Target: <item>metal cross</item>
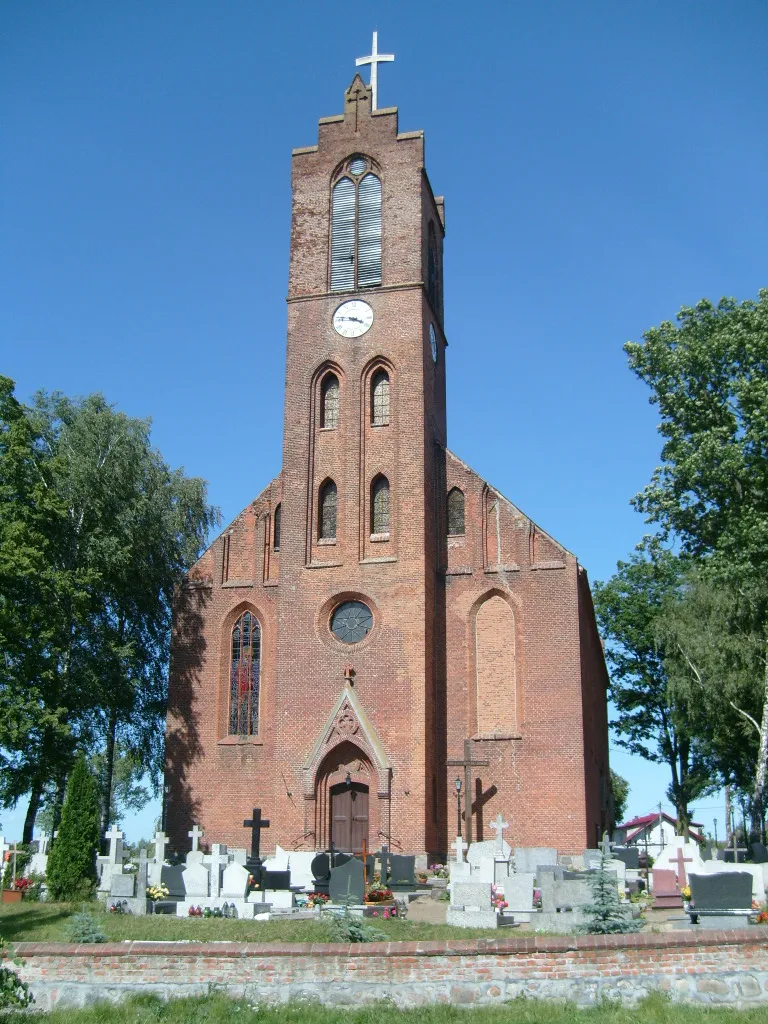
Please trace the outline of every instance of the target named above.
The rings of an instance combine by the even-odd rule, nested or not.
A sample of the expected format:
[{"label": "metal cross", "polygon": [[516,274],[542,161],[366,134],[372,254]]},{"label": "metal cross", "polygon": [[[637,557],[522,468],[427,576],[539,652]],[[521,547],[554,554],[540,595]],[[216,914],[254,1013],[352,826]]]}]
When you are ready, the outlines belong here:
[{"label": "metal cross", "polygon": [[268,828],[270,825],[270,821],[261,817],[261,808],[254,808],[251,819],[244,820],[242,827],[251,828],[252,832],[251,845],[251,859],[260,860],[259,847],[260,849],[260,832],[262,828]]},{"label": "metal cross", "polygon": [[465,836],[468,846],[472,841],[472,799],[471,795],[472,777],[472,767],[489,766],[489,760],[472,760],[472,741],[468,739],[464,743],[464,756],[463,760],[451,759],[446,761],[446,766],[462,766],[465,770]]},{"label": "metal cross", "polygon": [[197,852],[199,848],[199,840],[204,834],[204,832],[196,823],[188,833],[188,837],[192,838],[192,852]]},{"label": "metal cross", "polygon": [[358,58],[356,60],[356,66],[370,65],[370,86],[372,95],[371,110],[373,111],[377,109],[377,75],[378,63],[394,61],[395,55],[382,55],[377,52],[378,38],[378,33],[374,30],[373,35],[372,52],[370,56]]}]

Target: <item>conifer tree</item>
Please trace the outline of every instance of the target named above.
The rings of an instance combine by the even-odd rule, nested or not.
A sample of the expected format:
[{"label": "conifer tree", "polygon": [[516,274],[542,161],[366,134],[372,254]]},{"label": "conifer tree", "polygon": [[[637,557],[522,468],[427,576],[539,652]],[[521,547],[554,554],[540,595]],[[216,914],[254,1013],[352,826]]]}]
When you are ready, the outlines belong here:
[{"label": "conifer tree", "polygon": [[604,855],[601,859],[600,869],[592,874],[589,880],[592,893],[593,903],[581,907],[589,922],[584,926],[584,931],[591,934],[632,933],[640,929],[641,923],[632,918],[630,912],[621,903],[618,892],[616,875],[607,870]]},{"label": "conifer tree", "polygon": [[69,779],[58,835],[53,844],[48,862],[47,881],[50,894],[55,901],[74,901],[87,899],[92,896],[96,882],[95,856],[99,838],[99,807],[96,782],[87,765],[84,757],[80,756],[76,762]]}]

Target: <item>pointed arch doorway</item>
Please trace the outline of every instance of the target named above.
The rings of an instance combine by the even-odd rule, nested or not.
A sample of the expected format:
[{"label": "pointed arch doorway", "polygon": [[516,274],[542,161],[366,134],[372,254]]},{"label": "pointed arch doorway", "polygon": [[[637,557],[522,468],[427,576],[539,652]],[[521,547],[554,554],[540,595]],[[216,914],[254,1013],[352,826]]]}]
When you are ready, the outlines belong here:
[{"label": "pointed arch doorway", "polygon": [[332,843],[336,849],[359,854],[368,849],[369,833],[369,785],[357,781],[353,782],[350,776],[349,780],[331,785],[329,790],[330,818],[329,828]]}]

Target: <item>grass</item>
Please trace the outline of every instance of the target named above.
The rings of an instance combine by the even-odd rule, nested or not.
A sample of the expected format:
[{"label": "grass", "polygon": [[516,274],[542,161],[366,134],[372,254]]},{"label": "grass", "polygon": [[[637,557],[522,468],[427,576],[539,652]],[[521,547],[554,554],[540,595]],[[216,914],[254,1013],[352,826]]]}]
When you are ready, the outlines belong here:
[{"label": "grass", "polygon": [[741,1011],[718,1007],[704,1008],[681,1006],[655,995],[630,1010],[609,1002],[587,1009],[578,1009],[572,1004],[519,999],[496,1007],[473,1008],[450,1006],[433,1006],[400,1011],[391,1003],[380,1003],[353,1009],[325,1007],[310,1003],[296,1003],[275,1007],[256,1007],[245,1001],[235,1001],[216,994],[196,999],[186,998],[164,1003],[151,996],[137,996],[118,1005],[103,1003],[80,1009],[62,1009],[45,1015],[26,1013],[13,1014],[16,1024],[39,1024],[42,1018],[47,1024],[233,1024],[332,1024],[573,1024],[574,1020],[581,1024],[765,1024],[768,1014],[766,1008]]},{"label": "grass", "polygon": [[[167,940],[263,942],[294,942],[299,943],[331,941],[327,925],[321,920],[274,920],[262,922],[234,919],[198,918],[186,919],[163,915],[142,917],[110,914],[97,902],[86,905],[110,941],[137,940]],[[81,904],[24,903],[0,905],[0,936],[11,942],[67,941],[66,933],[71,915],[81,910]],[[386,919],[379,917],[370,921],[394,941],[418,941],[488,937],[499,938],[498,930],[478,929],[459,929],[448,926]]]}]

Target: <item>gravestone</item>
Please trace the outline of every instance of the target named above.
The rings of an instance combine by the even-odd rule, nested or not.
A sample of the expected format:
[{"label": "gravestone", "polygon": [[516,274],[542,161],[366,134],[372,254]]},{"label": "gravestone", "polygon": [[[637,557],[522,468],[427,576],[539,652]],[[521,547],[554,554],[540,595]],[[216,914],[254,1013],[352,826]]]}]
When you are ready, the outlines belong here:
[{"label": "gravestone", "polygon": [[246,848],[233,848],[229,850],[232,861],[243,866],[246,865],[248,854]]},{"label": "gravestone", "polygon": [[330,877],[330,856],[323,852],[317,854],[313,859],[311,863],[311,870],[313,877],[313,886],[314,890],[320,893],[329,894],[328,888]]},{"label": "gravestone", "polygon": [[653,909],[682,908],[682,898],[678,889],[675,871],[670,869],[659,869],[655,867],[652,870],[654,904]]},{"label": "gravestone", "polygon": [[534,875],[530,872],[516,872],[508,877],[503,883],[504,898],[508,905],[506,912],[512,914],[516,923],[530,923],[533,910]]},{"label": "gravestone", "polygon": [[223,844],[212,844],[211,848],[210,865],[210,893],[212,897],[218,897],[221,892],[221,882],[222,868],[226,867],[228,863],[228,855],[227,846]]},{"label": "gravestone", "polygon": [[191,831],[188,832],[188,836],[192,841],[192,847],[191,852],[195,853],[199,851],[199,842],[205,832],[195,823]]},{"label": "gravestone", "polygon": [[590,849],[585,849],[583,857],[586,870],[599,870],[602,862],[602,851],[599,849]]},{"label": "gravestone", "polygon": [[329,893],[331,902],[335,904],[358,906],[363,904],[365,892],[364,871],[362,861],[352,858],[339,866],[330,868]]},{"label": "gravestone", "polygon": [[288,867],[291,873],[292,883],[293,887],[300,887],[304,889],[312,888],[313,883],[312,863],[315,857],[315,853],[310,851],[294,851],[289,854]]},{"label": "gravestone", "polygon": [[136,879],[136,896],[140,898],[145,896],[148,885],[148,875],[149,863],[146,849],[142,848],[139,851],[137,872]]},{"label": "gravestone", "polygon": [[713,858],[713,846],[711,842],[707,842],[704,848],[701,853],[702,860],[707,861],[711,861]]},{"label": "gravestone", "polygon": [[160,884],[162,880],[162,873],[165,860],[165,850],[169,842],[164,832],[160,830],[155,832],[154,843],[154,855],[148,869],[148,882],[151,887]]},{"label": "gravestone", "polygon": [[511,853],[510,846],[502,839],[500,844],[497,840],[488,840],[475,842],[471,844],[467,852],[467,860],[474,870],[479,867],[480,863],[483,858],[490,858],[504,860],[508,860]]},{"label": "gravestone", "polygon": [[133,873],[120,874],[114,873],[111,878],[110,895],[111,898],[132,898],[135,894],[134,890],[136,878]]},{"label": "gravestone", "polygon": [[242,865],[232,862],[224,870],[222,878],[221,896],[225,898],[232,898],[243,899],[247,896],[249,881],[249,871]]},{"label": "gravestone", "polygon": [[187,899],[198,897],[207,897],[209,894],[209,875],[207,867],[203,864],[193,862],[185,867],[182,873],[185,895]]},{"label": "gravestone", "polygon": [[269,870],[262,868],[261,875],[261,888],[265,890],[288,890],[291,886],[291,872],[288,870]]},{"label": "gravestone", "polygon": [[558,861],[558,852],[555,848],[521,847],[515,847],[514,852],[515,871],[536,874],[537,868],[541,865],[556,865]]},{"label": "gravestone", "polygon": [[415,888],[416,884],[415,875],[415,856],[390,854],[388,859],[389,877],[388,887],[394,891],[405,891]]},{"label": "gravestone", "polygon": [[747,872],[721,872],[710,874],[694,874],[690,876],[691,895],[692,901],[697,911],[712,910],[752,910],[752,875]]},{"label": "gravestone", "polygon": [[497,914],[491,905],[491,885],[487,883],[481,883],[465,880],[453,882],[451,888],[451,901],[446,913],[446,923],[457,927],[478,928],[498,928]]},{"label": "gravestone", "polygon": [[178,897],[183,897],[185,893],[183,878],[183,868],[179,865],[170,865],[162,864],[161,883],[165,885],[169,892],[169,898]]},{"label": "gravestone", "polygon": [[760,842],[754,842],[751,844],[752,858],[753,863],[758,864],[768,863],[768,847],[764,844]]},{"label": "gravestone", "polygon": [[263,863],[263,867],[270,871],[286,871],[289,867],[289,856],[288,852],[278,845],[274,854],[270,857],[264,859]]},{"label": "gravestone", "polygon": [[503,815],[499,813],[494,821],[490,822],[489,827],[496,833],[497,839],[497,856],[506,860],[509,856],[509,852],[504,853],[504,846],[509,851],[508,844],[504,843],[503,832],[509,828],[509,822],[503,820]]},{"label": "gravestone", "polygon": [[636,847],[614,847],[613,852],[613,859],[621,860],[625,864],[626,868],[635,869],[639,869],[639,849]]},{"label": "gravestone", "polygon": [[468,849],[468,845],[464,839],[460,836],[458,836],[451,845],[451,847],[454,853],[454,860],[463,863],[465,860],[465,853]]},{"label": "gravestone", "polygon": [[[477,867],[472,869],[472,879],[481,882],[486,882],[490,884],[495,884],[496,880],[496,863],[494,857],[482,857]],[[501,866],[506,867],[506,862],[501,862]]]}]

